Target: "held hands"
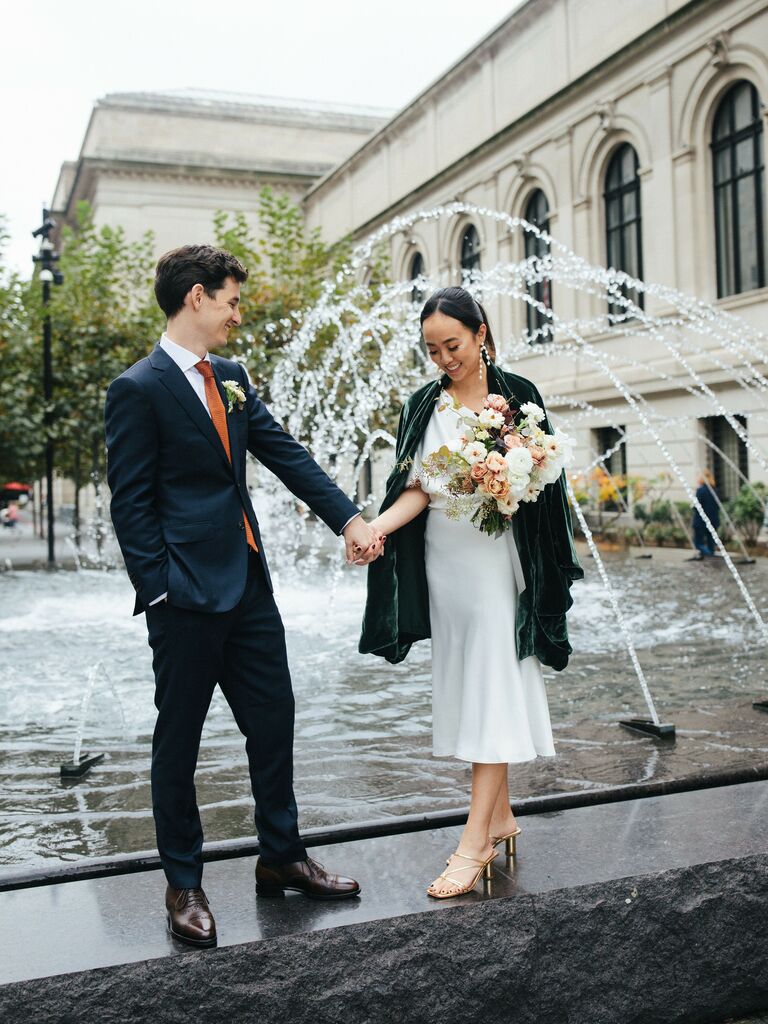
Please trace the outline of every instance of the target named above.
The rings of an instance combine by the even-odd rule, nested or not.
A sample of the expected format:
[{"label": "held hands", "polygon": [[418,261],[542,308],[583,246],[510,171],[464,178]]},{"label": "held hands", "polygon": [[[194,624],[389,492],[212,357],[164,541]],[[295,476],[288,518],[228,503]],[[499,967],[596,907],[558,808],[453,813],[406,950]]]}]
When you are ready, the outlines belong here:
[{"label": "held hands", "polygon": [[366,565],[380,556],[383,551],[385,536],[374,524],[366,524],[360,515],[358,516],[347,525],[343,532],[346,549],[346,560],[348,564]]}]

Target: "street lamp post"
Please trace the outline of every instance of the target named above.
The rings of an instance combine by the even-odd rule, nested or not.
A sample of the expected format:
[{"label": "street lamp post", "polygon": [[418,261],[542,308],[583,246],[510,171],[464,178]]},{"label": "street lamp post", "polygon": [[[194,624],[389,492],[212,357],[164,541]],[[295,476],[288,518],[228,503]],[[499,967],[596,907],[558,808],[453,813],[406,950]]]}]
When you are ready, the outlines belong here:
[{"label": "street lamp post", "polygon": [[53,397],[53,381],[51,343],[51,322],[48,308],[51,284],[60,285],[63,281],[63,274],[54,267],[60,256],[54,250],[49,235],[55,224],[48,210],[43,208],[43,225],[33,232],[33,237],[40,237],[40,252],[32,258],[34,262],[40,264],[39,279],[42,285],[43,315],[43,390],[45,407],[44,416],[45,438],[45,466],[47,499],[46,503],[47,521],[48,568],[55,568],[55,547],[53,493],[54,449],[52,433],[53,419],[52,401]]}]

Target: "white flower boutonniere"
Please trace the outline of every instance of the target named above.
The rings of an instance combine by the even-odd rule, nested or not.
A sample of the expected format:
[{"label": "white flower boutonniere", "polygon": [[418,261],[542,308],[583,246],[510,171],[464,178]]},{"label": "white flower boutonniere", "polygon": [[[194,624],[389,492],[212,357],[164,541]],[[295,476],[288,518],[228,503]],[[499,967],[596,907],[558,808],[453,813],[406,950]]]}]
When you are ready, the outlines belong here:
[{"label": "white flower boutonniere", "polygon": [[222,385],[226,393],[228,400],[228,413],[231,413],[235,404],[237,404],[238,412],[244,408],[246,401],[246,396],[242,386],[237,382],[232,380],[222,381]]}]

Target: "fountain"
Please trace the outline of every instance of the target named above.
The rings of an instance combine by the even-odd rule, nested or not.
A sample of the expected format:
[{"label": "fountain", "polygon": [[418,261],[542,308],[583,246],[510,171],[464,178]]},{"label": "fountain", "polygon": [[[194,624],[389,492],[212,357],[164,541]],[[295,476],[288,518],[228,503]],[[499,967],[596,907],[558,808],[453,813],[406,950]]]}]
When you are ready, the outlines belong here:
[{"label": "fountain", "polygon": [[[582,360],[609,382],[617,399],[609,410],[567,395],[544,395],[556,423],[570,434],[588,417],[618,431],[619,439],[601,452],[578,450],[575,471],[590,472],[628,443],[651,466],[642,441],[662,452],[667,468],[693,506],[696,498],[665,441],[678,422],[632,386],[630,370],[643,367],[630,356],[599,348],[592,335],[609,326],[666,354],[657,378],[671,382],[726,417],[748,446],[756,465],[766,466],[766,456],[700,378],[703,359],[726,370],[760,409],[765,409],[768,381],[759,368],[768,351],[765,338],[738,319],[689,297],[587,263],[529,224],[466,204],[454,204],[392,221],[359,247],[339,275],[353,286],[340,291],[332,281],[287,346],[270,386],[272,411],[335,476],[348,494],[367,490],[366,465],[391,463],[398,404],[434,371],[419,345],[418,308],[410,301],[413,287],[424,292],[440,283],[424,277],[384,286],[372,308],[359,278],[375,246],[427,219],[485,216],[508,232],[531,232],[549,241],[551,254],[474,272],[467,285],[487,296],[530,303],[543,315],[535,354]],[[77,584],[59,573],[47,578],[40,607],[40,577],[11,571],[1,580],[10,596],[0,621],[13,660],[25,666],[25,678],[1,684],[0,768],[9,759],[8,775],[30,777],[22,814],[11,791],[0,808],[19,822],[1,855],[22,860],[50,856],[49,847],[76,856],[101,852],[107,833],[111,850],[146,849],[154,843],[147,782],[147,749],[152,727],[151,664],[143,619],[130,617],[132,594],[122,571],[104,572],[114,560],[97,524],[78,559]],[[575,652],[566,674],[547,677],[561,753],[556,768],[519,769],[519,793],[601,789],[630,780],[656,778],[675,738],[679,758],[689,757],[692,731],[702,736],[710,711],[700,708],[702,672],[715,701],[741,697],[765,668],[758,642],[768,636],[760,611],[768,589],[761,565],[740,574],[743,563],[717,543],[723,570],[697,582],[717,616],[705,623],[690,587],[680,587],[678,572],[640,544],[641,558],[620,561],[600,550],[571,489],[571,500],[595,570],[574,592],[571,631]],[[254,496],[286,625],[297,693],[297,776],[305,825],[320,827],[365,817],[423,814],[425,790],[431,807],[453,812],[460,766],[434,763],[429,754],[429,645],[416,645],[403,668],[356,654],[365,575],[344,567],[337,544],[269,473],[256,466]],[[250,834],[251,806],[238,735],[224,701],[216,697],[208,719],[197,782],[210,838]],[[567,320],[532,300],[530,287],[545,275],[558,286],[613,301],[611,315]],[[82,776],[74,792],[51,794],[34,780],[62,756],[57,738],[64,730],[73,770],[80,769],[88,721],[88,747],[111,752],[106,770]],[[106,666],[124,718],[122,733],[92,714]],[[668,312],[655,318],[624,298],[621,285],[664,299]],[[642,595],[646,586],[669,591],[663,622],[655,622]],[[517,338],[501,348],[500,363],[508,366],[531,351],[530,341]],[[707,764],[728,765],[739,755],[715,734]],[[762,751],[760,733],[753,728],[748,749]],[[705,669],[693,642],[706,646]],[[615,723],[622,722],[628,734],[617,741]],[[32,751],[40,751],[40,764],[29,765]],[[618,636],[627,658],[616,657]],[[654,692],[666,702],[660,716]],[[633,422],[625,425],[625,409],[633,410]],[[643,710],[633,707],[640,690]],[[94,665],[94,637],[100,648]]]},{"label": "fountain", "polygon": [[[355,249],[351,262],[338,274],[355,280],[378,247],[399,233],[408,233],[420,222],[462,216],[486,219],[510,231],[533,234],[549,248],[548,254],[472,272],[464,283],[474,294],[518,300],[533,306],[545,321],[536,333],[546,340],[536,352],[580,358],[599,371],[640,421],[643,434],[654,442],[692,507],[696,508],[754,620],[760,641],[768,644],[768,629],[746,584],[665,441],[665,423],[646,398],[629,387],[613,364],[638,365],[630,358],[607,353],[588,339],[595,331],[609,328],[655,342],[687,376],[682,386],[693,395],[706,398],[716,414],[723,416],[761,467],[768,472],[766,457],[692,364],[691,356],[705,356],[765,404],[768,381],[752,361],[768,359],[768,340],[738,318],[661,285],[645,283],[622,272],[591,265],[543,231],[521,219],[461,201],[391,220]],[[357,476],[377,439],[393,446],[392,432],[371,429],[372,419],[401,401],[419,384],[426,364],[415,368],[418,310],[409,299],[414,290],[424,294],[439,284],[423,276],[384,287],[371,312],[363,315],[354,301],[362,286],[339,299],[332,281],[286,349],[272,382],[273,412],[328,465],[352,459]],[[572,506],[604,584],[651,717],[622,723],[658,736],[674,736],[674,726],[661,722],[601,556],[571,488]],[[599,298],[609,312],[593,321],[566,320],[532,296],[533,286],[545,278],[561,289],[577,289]],[[662,317],[649,314],[626,294],[652,294],[674,312]],[[318,332],[336,328],[336,340],[326,348],[318,365],[307,353],[317,351]],[[530,351],[530,341],[518,340],[500,351],[500,365]],[[726,350],[733,362],[698,344],[707,338]],[[568,430],[568,416],[561,416],[558,423]],[[745,548],[742,564],[750,562]]]}]

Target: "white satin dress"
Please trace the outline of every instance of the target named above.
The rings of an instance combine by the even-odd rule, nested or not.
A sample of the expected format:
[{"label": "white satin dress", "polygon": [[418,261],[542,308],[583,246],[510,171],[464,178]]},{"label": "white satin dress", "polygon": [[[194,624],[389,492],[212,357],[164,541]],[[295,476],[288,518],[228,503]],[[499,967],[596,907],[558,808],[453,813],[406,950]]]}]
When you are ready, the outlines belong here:
[{"label": "white satin dress", "polygon": [[468,519],[452,520],[446,516],[447,495],[440,490],[440,481],[423,477],[422,459],[462,434],[462,425],[449,397],[444,392],[435,407],[409,473],[408,486],[419,483],[430,496],[425,537],[425,553],[432,635],[433,727],[433,755],[481,763],[515,763],[555,754],[547,697],[540,661],[534,655],[519,661],[515,644],[515,619],[518,595],[525,586],[520,560],[511,529],[496,539],[478,530]]}]

